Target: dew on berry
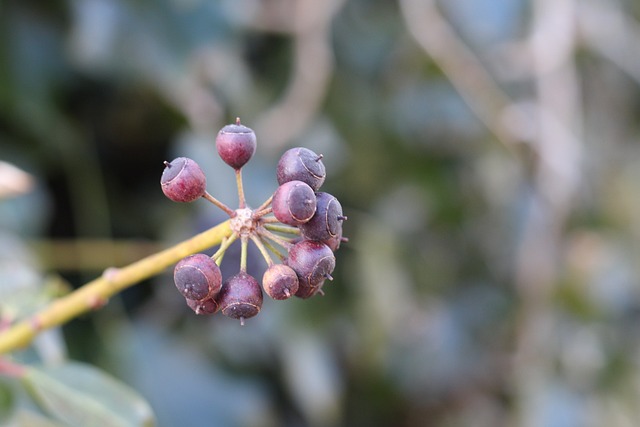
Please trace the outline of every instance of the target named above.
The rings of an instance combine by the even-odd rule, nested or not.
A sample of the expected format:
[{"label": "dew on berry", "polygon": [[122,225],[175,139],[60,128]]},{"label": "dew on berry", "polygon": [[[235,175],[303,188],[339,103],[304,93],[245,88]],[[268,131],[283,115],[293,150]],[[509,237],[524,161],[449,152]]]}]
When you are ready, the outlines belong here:
[{"label": "dew on berry", "polygon": [[240,271],[239,273],[231,277],[225,281],[219,294],[216,299],[223,314],[228,317],[241,320],[241,322],[258,314],[262,306],[263,300],[262,290],[257,280],[247,273]]},{"label": "dew on berry", "polygon": [[286,264],[296,272],[299,280],[299,287],[295,295],[301,298],[307,298],[315,294],[322,286],[327,276],[331,274],[335,267],[335,258],[330,248],[322,242],[308,240],[304,240],[293,245],[289,251]]},{"label": "dew on berry", "polygon": [[218,153],[222,160],[236,170],[242,168],[251,158],[255,154],[257,142],[255,134],[253,130],[241,124],[238,118],[235,124],[230,124],[225,126],[218,132],[215,143]]},{"label": "dew on berry", "polygon": [[316,192],[324,182],[326,175],[325,167],[322,161],[322,156],[304,147],[296,147],[286,151],[281,157],[278,163],[276,173],[278,183],[281,185],[287,182],[296,180],[304,182],[308,185]]},{"label": "dew on berry", "polygon": [[274,264],[266,270],[263,276],[262,283],[265,293],[275,300],[284,300],[289,298],[295,294],[298,290],[299,284],[296,272],[289,266],[282,264]]},{"label": "dew on berry", "polygon": [[177,288],[184,297],[190,300],[203,300],[214,296],[220,291],[222,284],[222,278],[220,269],[216,263],[210,257],[205,254],[195,254],[182,259],[176,264],[174,271],[174,281]]},{"label": "dew on berry", "polygon": [[304,223],[310,220],[313,216],[316,210],[316,196],[312,188],[304,182],[295,180],[280,185],[273,195],[272,207],[275,217],[281,222],[288,225],[296,226]]},{"label": "dew on berry", "polygon": [[176,202],[191,202],[203,196],[206,190],[206,178],[203,172],[199,166],[194,160],[184,157],[179,157],[170,162],[165,162],[165,168],[161,177],[161,187],[164,194],[170,199]]},{"label": "dew on berry", "polygon": [[321,192],[317,192],[316,197],[317,205],[315,214],[309,221],[299,226],[304,237],[310,240],[326,241],[336,237],[342,234],[342,222],[347,218],[342,215],[342,208],[338,200],[333,196],[327,193]]}]

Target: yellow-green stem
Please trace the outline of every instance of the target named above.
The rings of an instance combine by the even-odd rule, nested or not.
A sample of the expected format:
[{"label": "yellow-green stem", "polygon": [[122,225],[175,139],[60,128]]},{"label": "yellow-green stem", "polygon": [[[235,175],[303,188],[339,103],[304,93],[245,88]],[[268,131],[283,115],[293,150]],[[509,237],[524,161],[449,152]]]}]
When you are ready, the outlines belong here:
[{"label": "yellow-green stem", "polygon": [[222,241],[220,246],[218,250],[212,255],[212,259],[219,265],[221,264],[223,256],[228,248],[238,237],[238,236],[234,231],[230,236]]},{"label": "yellow-green stem", "polygon": [[262,241],[258,236],[252,235],[251,238],[254,243],[259,250],[268,266],[269,267],[273,266],[273,262],[267,250]]},{"label": "yellow-green stem", "polygon": [[247,264],[247,251],[248,241],[247,236],[242,235],[244,236],[241,236],[241,252],[240,267],[240,271],[245,272],[246,272]]},{"label": "yellow-green stem", "polygon": [[129,287],[161,272],[184,257],[203,250],[221,243],[222,239],[232,234],[228,220],[214,227],[191,238],[162,251],[144,258],[125,267],[108,269],[102,276],[91,281],[69,294],[53,301],[36,314],[14,325],[0,334],[0,355],[26,346],[42,331],[65,323],[88,311],[101,307],[114,295]]},{"label": "yellow-green stem", "polygon": [[239,209],[242,209],[246,207],[246,201],[243,186],[242,173],[241,169],[237,169],[235,170],[237,189],[238,187],[239,205]]},{"label": "yellow-green stem", "polygon": [[261,242],[263,243],[266,248],[267,248],[282,261],[284,261],[286,257],[265,238],[260,238]]},{"label": "yellow-green stem", "polygon": [[282,233],[296,235],[300,235],[300,229],[281,224],[273,224],[269,223],[264,225],[264,228],[268,229],[268,230]]}]

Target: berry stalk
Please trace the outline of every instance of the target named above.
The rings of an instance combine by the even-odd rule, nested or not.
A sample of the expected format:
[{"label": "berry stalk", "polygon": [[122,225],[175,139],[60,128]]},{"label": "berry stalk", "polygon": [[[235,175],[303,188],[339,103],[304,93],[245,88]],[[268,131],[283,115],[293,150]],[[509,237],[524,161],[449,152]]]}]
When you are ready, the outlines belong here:
[{"label": "berry stalk", "polygon": [[224,238],[232,234],[228,220],[216,226],[169,248],[121,268],[107,269],[102,276],[91,281],[69,294],[53,301],[37,313],[24,320],[17,323],[0,334],[0,355],[26,346],[43,330],[64,324],[84,313],[102,306],[114,295],[138,283],[143,280],[158,274],[187,256],[220,244]]}]

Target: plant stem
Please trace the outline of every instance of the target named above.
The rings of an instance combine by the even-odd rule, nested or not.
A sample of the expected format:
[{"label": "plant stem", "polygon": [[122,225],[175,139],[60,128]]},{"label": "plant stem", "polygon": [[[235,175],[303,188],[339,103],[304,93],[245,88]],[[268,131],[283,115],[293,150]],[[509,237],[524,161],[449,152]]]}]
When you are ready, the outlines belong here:
[{"label": "plant stem", "polygon": [[275,255],[279,258],[282,263],[286,258],[280,251],[269,242],[266,238],[261,238],[260,236],[260,240],[267,249],[268,249]]},{"label": "plant stem", "polygon": [[235,170],[237,189],[238,187],[239,205],[239,209],[242,209],[246,207],[246,201],[243,186],[242,174],[242,170],[241,169],[237,169]]},{"label": "plant stem", "polygon": [[272,212],[273,211],[271,206],[265,208],[260,210],[256,210],[254,214],[254,218],[259,218]]},{"label": "plant stem", "polygon": [[257,212],[261,211],[266,208],[272,203],[273,195],[272,195],[256,209],[254,210]]},{"label": "plant stem", "polygon": [[265,224],[263,228],[273,231],[288,234],[296,235],[300,235],[300,229],[299,229],[295,227],[291,227],[286,225],[276,224]]},{"label": "plant stem", "polygon": [[234,217],[236,214],[234,210],[233,210],[225,204],[217,199],[209,193],[205,191],[204,195],[202,197],[204,198],[218,207],[226,213],[231,217]]},{"label": "plant stem", "polygon": [[241,235],[241,252],[240,267],[240,271],[244,273],[246,273],[247,263],[247,251],[248,241],[247,236],[243,235],[242,237]]},{"label": "plant stem", "polygon": [[270,231],[263,228],[262,228],[258,230],[259,234],[260,234],[270,240],[280,245],[286,249],[288,249],[293,245],[290,240],[287,239],[270,232]]},{"label": "plant stem", "polygon": [[230,236],[222,241],[218,250],[212,255],[212,259],[220,266],[223,257],[226,251],[233,242],[237,239],[238,236],[234,231]]},{"label": "plant stem", "polygon": [[274,264],[265,246],[262,241],[258,236],[252,235],[251,234],[251,238],[254,243],[259,250],[267,264],[269,268],[270,267]]},{"label": "plant stem", "polygon": [[186,256],[199,252],[213,246],[220,244],[223,238],[232,234],[228,220],[216,226],[174,246],[144,258],[125,267],[107,269],[102,276],[91,281],[69,294],[53,301],[37,313],[28,318],[17,323],[0,334],[0,354],[6,353],[28,345],[39,332],[66,323],[84,313],[102,306],[107,302],[110,297],[141,281],[157,274]]}]

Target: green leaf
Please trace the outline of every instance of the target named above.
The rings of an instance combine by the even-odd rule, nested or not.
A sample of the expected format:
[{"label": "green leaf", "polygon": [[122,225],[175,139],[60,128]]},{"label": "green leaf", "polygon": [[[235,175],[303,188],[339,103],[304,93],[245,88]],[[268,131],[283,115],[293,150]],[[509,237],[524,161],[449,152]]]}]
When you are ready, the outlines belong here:
[{"label": "green leaf", "polygon": [[0,378],[0,426],[12,415],[14,409],[15,403],[15,399],[14,392],[13,388],[6,378]]},{"label": "green leaf", "polygon": [[75,362],[69,362],[55,367],[29,367],[23,378],[24,383],[42,409],[57,419],[74,427],[114,427],[151,426],[155,425],[153,413],[148,403],[128,386],[92,366]]}]

